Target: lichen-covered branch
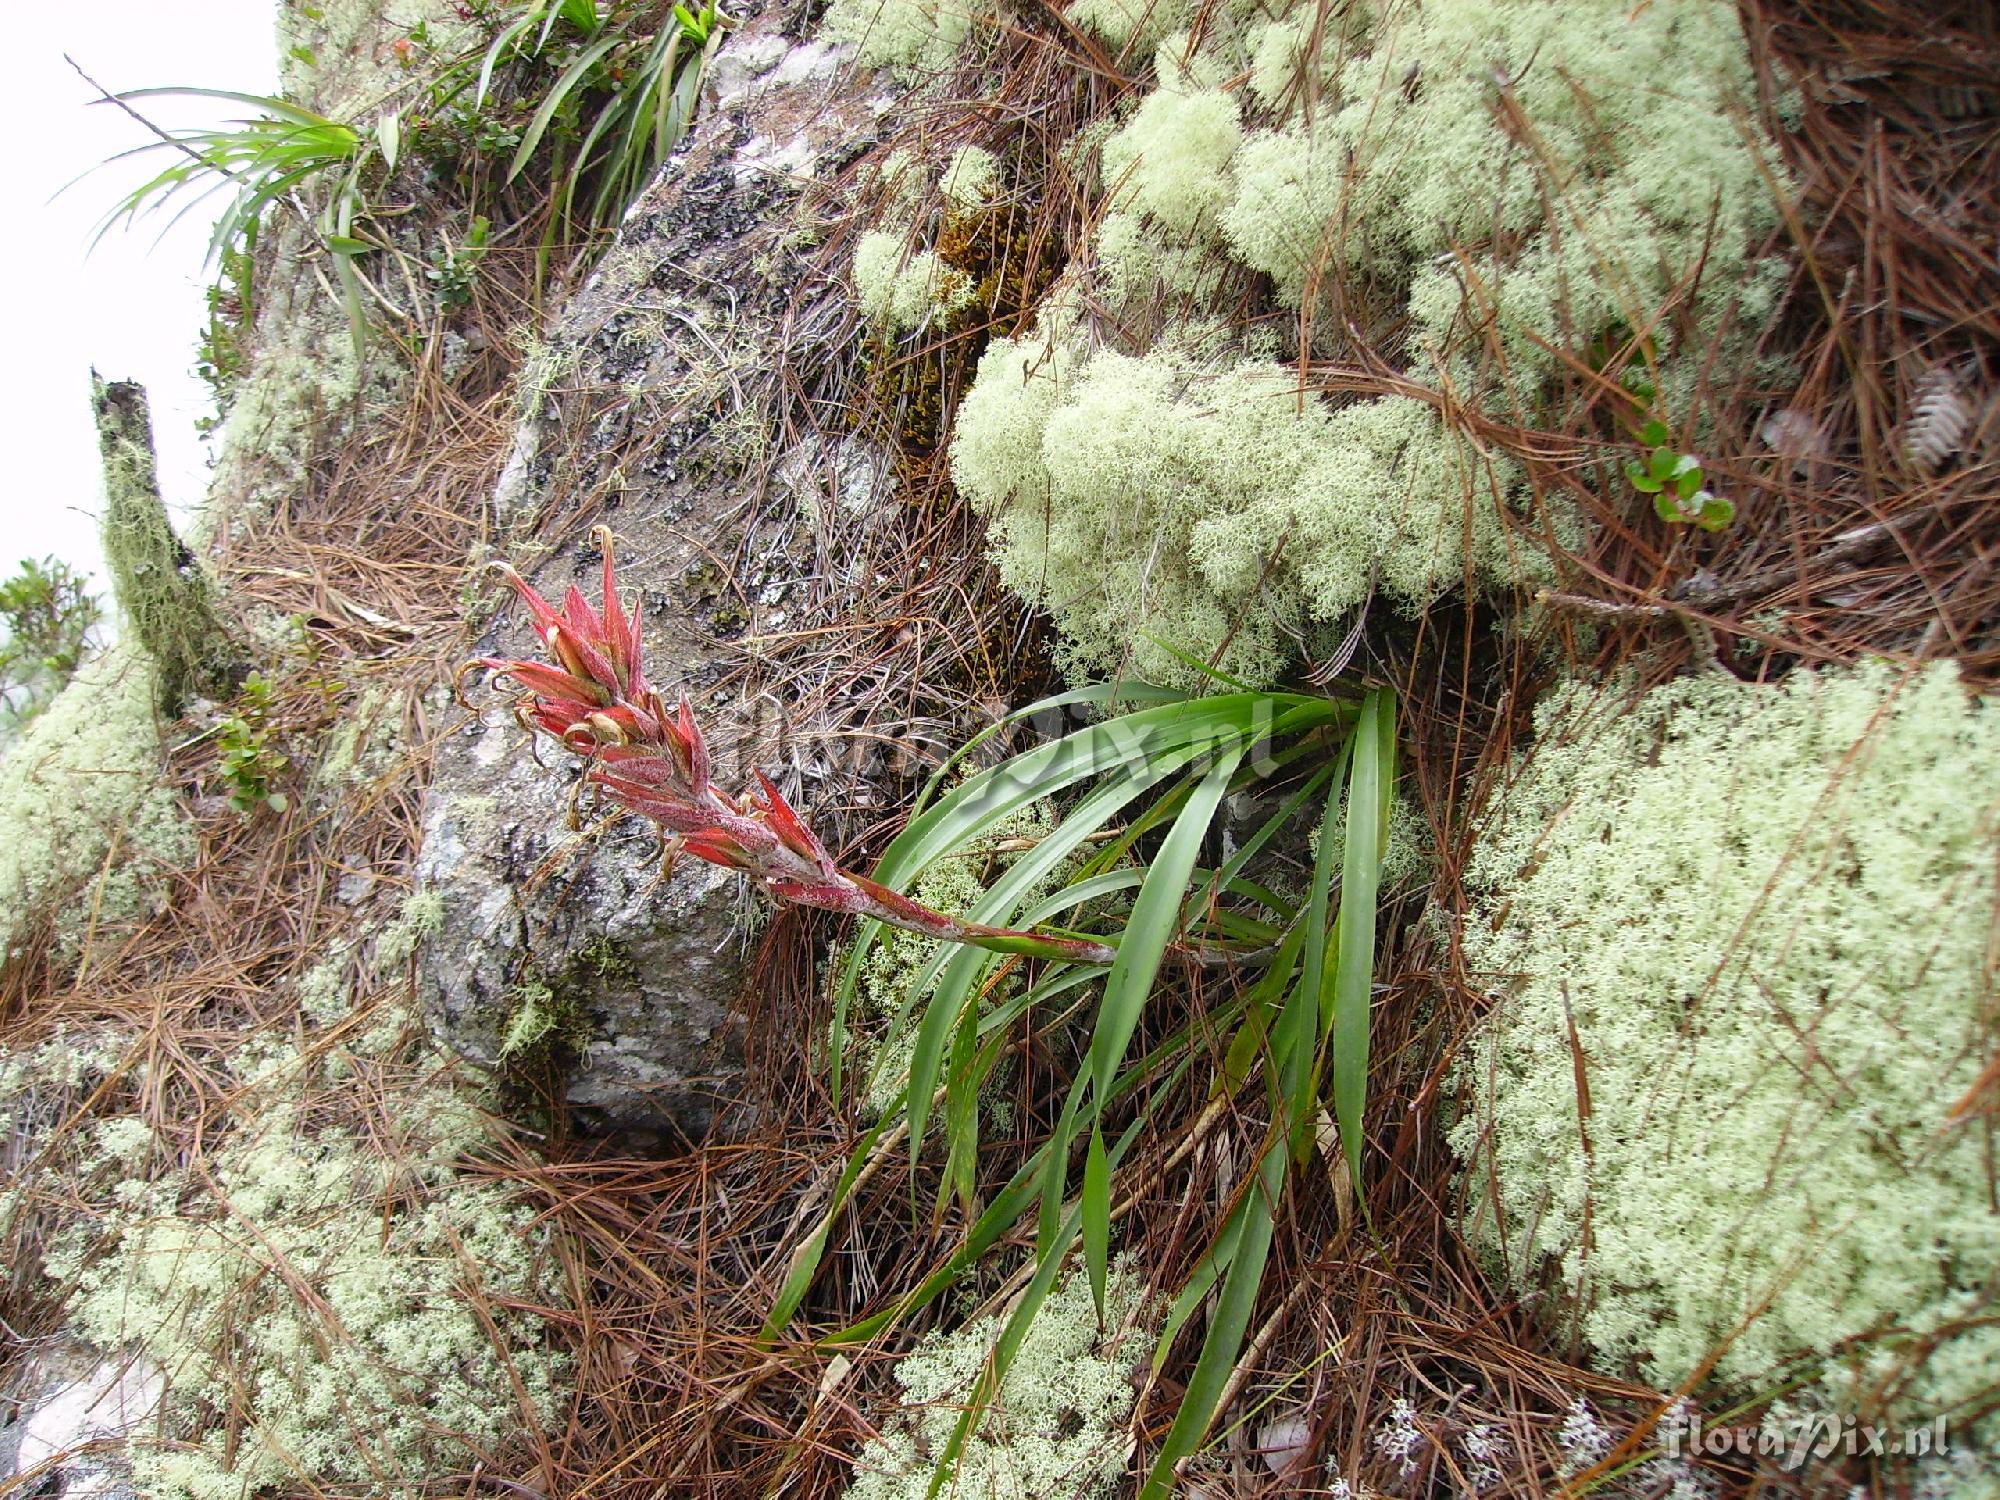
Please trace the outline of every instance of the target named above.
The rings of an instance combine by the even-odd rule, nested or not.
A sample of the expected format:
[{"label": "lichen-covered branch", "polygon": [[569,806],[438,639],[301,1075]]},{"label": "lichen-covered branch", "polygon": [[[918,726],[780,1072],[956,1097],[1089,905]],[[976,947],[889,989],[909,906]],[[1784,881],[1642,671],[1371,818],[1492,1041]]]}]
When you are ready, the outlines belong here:
[{"label": "lichen-covered branch", "polygon": [[160,708],[174,717],[189,696],[227,696],[244,673],[242,655],[215,613],[212,585],[197,558],[173,531],[158,485],[148,403],[143,387],[133,382],[105,382],[93,375],[93,404],[99,432],[107,501],[102,524],[104,550],[118,603],[158,670]]}]

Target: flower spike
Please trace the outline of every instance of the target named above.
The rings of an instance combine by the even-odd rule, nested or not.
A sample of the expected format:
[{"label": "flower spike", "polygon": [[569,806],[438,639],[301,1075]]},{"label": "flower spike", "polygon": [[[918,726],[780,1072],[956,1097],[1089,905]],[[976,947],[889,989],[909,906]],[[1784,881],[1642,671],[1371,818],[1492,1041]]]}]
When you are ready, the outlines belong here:
[{"label": "flower spike", "polygon": [[1060,960],[1109,965],[1116,948],[1095,940],[990,927],[938,912],[871,880],[841,870],[825,846],[761,770],[746,797],[732,797],[713,782],[711,753],[687,696],[680,694],[671,715],[643,675],[640,600],[627,616],[617,594],[612,534],[601,526],[595,533],[603,555],[602,600],[594,608],[577,587],[569,588],[560,612],[510,567],[500,569],[528,609],[532,626],[553,663],[492,658],[471,662],[511,679],[524,695],[515,703],[520,719],[586,761],[585,783],[627,810],[656,824],[678,849],[710,863],[746,873],[776,899],[877,921],[942,940]]}]

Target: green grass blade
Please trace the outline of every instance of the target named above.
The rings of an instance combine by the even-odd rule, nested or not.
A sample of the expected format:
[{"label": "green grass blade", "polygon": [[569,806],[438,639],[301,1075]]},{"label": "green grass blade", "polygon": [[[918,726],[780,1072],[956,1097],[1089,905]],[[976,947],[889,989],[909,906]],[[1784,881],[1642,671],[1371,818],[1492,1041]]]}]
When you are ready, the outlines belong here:
[{"label": "green grass blade", "polygon": [[1299,924],[1284,938],[1274,962],[1249,989],[1243,1000],[1243,1022],[1227,1051],[1213,1091],[1219,1095],[1232,1095],[1248,1081],[1256,1060],[1271,1053],[1270,1018],[1296,970],[1305,936],[1305,924]]},{"label": "green grass blade", "polygon": [[1270,1247],[1287,1158],[1281,1140],[1268,1144],[1257,1175],[1235,1212],[1242,1220],[1209,1327],[1176,1416],[1141,1490],[1138,1500],[1168,1500],[1176,1488],[1175,1466],[1198,1448],[1216,1416],[1255,1308]]},{"label": "green grass blade", "polygon": [[815,1278],[829,1236],[846,1202],[847,1195],[873,1155],[896,1111],[888,1109],[877,1123],[867,1131],[850,1156],[834,1189],[827,1209],[814,1230],[794,1251],[788,1271],[759,1337],[762,1342],[774,1339],[793,1318]]},{"label": "green grass blade", "polygon": [[1360,1189],[1361,1133],[1365,1108],[1379,882],[1387,827],[1389,799],[1393,796],[1395,699],[1391,690],[1384,688],[1370,693],[1355,732],[1349,776],[1331,1032],[1333,1113],[1356,1192]]},{"label": "green grass blade", "polygon": [[982,746],[1010,728],[1042,715],[1080,706],[1117,710],[1131,704],[1154,706],[1187,701],[1188,695],[1179,691],[1142,685],[1097,684],[1044,697],[1009,713],[989,727],[974,735],[943,761],[921,787],[912,808],[912,820],[930,806],[954,771]]},{"label": "green grass blade", "polygon": [[553,85],[523,131],[521,140],[507,172],[507,181],[515,180],[539,147],[551,121],[569,95],[586,82],[591,68],[617,44],[619,39],[615,34],[595,42],[579,54]]},{"label": "green grass blade", "polygon": [[1216,684],[1234,691],[1254,691],[1249,683],[1222,670],[1195,656],[1168,640],[1150,632],[1145,632],[1142,637],[1150,644],[1163,651],[1182,664]]},{"label": "green grass blade", "polygon": [[[929,1303],[958,1282],[963,1271],[1005,1237],[1042,1194],[1050,1162],[1057,1162],[1058,1186],[1066,1164],[1045,1142],[997,1195],[960,1244],[924,1281],[888,1308],[820,1340],[824,1347],[870,1342],[903,1317]],[[1168,1057],[1174,1061],[1138,1108],[1134,1119],[1108,1153],[1114,1175],[1129,1149],[1150,1123],[1161,1101],[1167,1098],[1192,1067],[1193,1058],[1187,1049],[1188,1034],[1184,1028],[1123,1074],[1113,1090],[1113,1100],[1123,1099],[1153,1077]],[[829,1226],[844,1199],[845,1186],[821,1223]],[[1087,1080],[1080,1075],[1070,1093],[1073,1100],[1080,1099]],[[824,1236],[810,1254],[814,1266],[823,1253]],[[793,1280],[804,1260],[795,1257]]]},{"label": "green grass blade", "polygon": [[[231,101],[248,105],[262,113],[299,127],[347,136],[358,144],[359,133],[340,122],[282,98],[227,90],[170,86],[163,86],[126,91],[115,96],[122,101],[168,97],[194,98]],[[247,126],[254,122],[239,122]]]},{"label": "green grass blade", "polygon": [[497,33],[485,53],[479,70],[474,97],[475,108],[483,105],[489,94],[493,74],[502,54],[517,48],[521,37],[533,27],[534,16],[530,13],[521,17]]},{"label": "green grass blade", "polygon": [[1296,815],[1334,776],[1334,767],[1324,767],[1317,771],[1295,792],[1222,864],[1202,883],[1191,899],[1190,906],[1196,908],[1205,906],[1218,890],[1232,888],[1250,861],[1287,827]]},{"label": "green grass blade", "polygon": [[940,1206],[951,1196],[957,1197],[968,1214],[976,1216],[975,1194],[979,1135],[978,1098],[984,1075],[979,1070],[978,1017],[975,1005],[964,1006],[953,1037],[950,1062],[946,1070],[946,1116],[947,1162],[939,1188]]},{"label": "green grass blade", "polygon": [[[948,1486],[967,1440],[989,1406],[1063,1265],[1063,1253],[1050,1253],[1042,1262],[1007,1320],[937,1462],[926,1492],[926,1500],[933,1500]],[[1079,1216],[1073,1211],[1064,1222],[1062,1240],[1064,1249],[1076,1237]]]},{"label": "green grass blade", "polygon": [[1171,1304],[1163,1320],[1150,1367],[1152,1374],[1157,1377],[1165,1365],[1179,1332],[1223,1273],[1229,1268],[1240,1244],[1247,1216],[1233,1210],[1209,1250]]},{"label": "green grass blade", "polygon": [[[1018,769],[1031,788],[1059,779],[1065,787],[1084,777],[1099,758],[1106,762],[1102,769],[1123,771],[1088,794],[1051,833],[1018,859],[966,916],[975,921],[1007,926],[1024,894],[1130,802],[1199,753],[1199,746],[1180,745],[1135,763],[1111,758],[1094,740],[1077,747],[1086,765],[1075,774],[1048,752],[1062,745],[1039,747],[970,782],[935,807],[921,831],[914,823],[885,853],[875,876],[908,884],[926,864],[976,845],[982,834],[1035,797],[1016,797],[1009,767]],[[937,980],[912,1058],[912,1101],[921,1113],[950,1022],[988,957],[940,943],[938,952],[911,981],[911,996],[921,995]],[[863,964],[880,932],[879,924],[862,924],[837,983],[828,1043],[830,1084],[836,1103],[840,1098],[848,1017]],[[906,838],[919,845],[924,864],[902,847]],[[912,1120],[912,1145],[921,1140],[921,1119]],[[894,1024],[903,1025],[910,1010],[907,1002]],[[954,1007],[947,1016],[936,1014],[939,1005]]]},{"label": "green grass blade", "polygon": [[1142,884],[1106,983],[1090,1045],[1087,1068],[1093,1079],[1094,1096],[1102,1105],[1153,985],[1167,948],[1179,934],[1182,907],[1196,860],[1215,812],[1246,750],[1240,743],[1220,754],[1189,798],[1161,846]]},{"label": "green grass blade", "polygon": [[1080,1201],[1081,1227],[1087,1273],[1100,1323],[1104,1315],[1108,1275],[1111,1193],[1110,1171],[1100,1126],[1093,1125],[1086,1153]]},{"label": "green grass blade", "polygon": [[1002,1030],[1032,1007],[1046,1004],[1075,989],[1101,980],[1102,971],[1092,968],[1070,968],[1053,970],[1045,974],[1031,987],[1016,994],[980,1019],[979,1031],[982,1038],[996,1031]]}]

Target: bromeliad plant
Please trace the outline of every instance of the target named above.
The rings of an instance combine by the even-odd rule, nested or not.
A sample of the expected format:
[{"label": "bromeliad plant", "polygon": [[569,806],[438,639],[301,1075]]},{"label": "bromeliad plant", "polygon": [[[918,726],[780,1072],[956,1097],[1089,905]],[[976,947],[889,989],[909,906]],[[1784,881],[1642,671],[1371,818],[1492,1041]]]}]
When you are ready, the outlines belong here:
[{"label": "bromeliad plant", "polygon": [[[295,213],[329,253],[358,353],[364,339],[369,301],[395,306],[360,270],[360,260],[389,242],[371,226],[372,208],[363,186],[374,162],[393,172],[401,147],[400,116],[393,111],[383,114],[368,131],[280,98],[222,90],[165,87],[104,94],[103,99],[132,114],[159,138],[104,163],[168,154],[168,165],[122,198],[99,225],[96,238],[168,208],[190,193],[173,222],[218,192],[230,195],[211,232],[209,258],[226,272],[230,258],[248,256],[267,215],[279,209]],[[163,98],[195,99],[249,107],[249,115],[212,127],[166,130],[145,119],[136,104]],[[308,187],[320,198],[316,210],[305,201]]]},{"label": "bromeliad plant", "polygon": [[[843,871],[766,778],[739,798],[714,785],[706,746],[684,698],[670,711],[642,672],[637,616],[617,601],[608,533],[601,613],[572,588],[560,611],[511,573],[551,662],[483,661],[522,687],[521,718],[588,760],[587,783],[662,828],[682,851],[746,873],[774,897],[861,918],[838,979],[831,1051],[833,1092],[839,1098],[847,1019],[867,957],[888,926],[936,939],[939,949],[910,983],[896,1024],[915,1031],[898,1097],[853,1152],[815,1229],[797,1249],[764,1333],[774,1341],[800,1312],[858,1181],[901,1138],[921,1152],[935,1117],[945,1138],[939,1197],[963,1204],[970,1227],[944,1262],[880,1313],[819,1340],[828,1346],[865,1342],[930,1303],[1024,1220],[1035,1220],[1035,1261],[931,1480],[939,1494],[1076,1244],[1101,1307],[1108,1275],[1116,1175],[1166,1099],[1224,1042],[1219,1069],[1201,1085],[1215,1105],[1261,1081],[1270,1106],[1267,1134],[1209,1249],[1169,1307],[1152,1366],[1157,1374],[1193,1314],[1210,1304],[1207,1328],[1178,1412],[1141,1490],[1142,1500],[1163,1500],[1219,1413],[1256,1304],[1292,1166],[1311,1157],[1330,1116],[1346,1175],[1359,1180],[1380,871],[1395,775],[1394,697],[1382,688],[1353,701],[1281,692],[1228,691],[1200,699],[1153,688],[1092,688],[1058,696],[1014,717],[1082,706],[1103,712],[1096,723],[1018,754],[936,795],[977,740],[934,777],[918,812],[867,877]],[[981,1183],[978,1095],[1007,1051],[1011,1026],[1033,1007],[1087,1010],[1087,1039],[1053,1133],[1005,1183]],[[934,863],[979,847],[1010,816],[1057,798],[1067,811],[962,917],[934,911],[903,894]],[[1241,974],[1234,992],[1132,1055],[1146,1009],[1167,964],[1216,958]],[[1290,902],[1251,879],[1247,866],[1299,814],[1316,805],[1320,838],[1305,899]],[[1199,859],[1226,798],[1283,774],[1293,786],[1277,811],[1217,866]],[[1097,934],[1043,925],[1099,910]],[[1011,993],[1000,981],[1027,957],[1041,962]]]},{"label": "bromeliad plant", "polygon": [[534,627],[552,661],[546,663],[488,658],[475,663],[509,677],[527,693],[518,706],[522,721],[590,760],[585,782],[619,805],[655,823],[671,838],[671,849],[748,875],[774,899],[877,921],[952,943],[970,944],[1002,952],[1101,964],[1112,963],[1117,950],[1105,942],[1055,933],[1007,930],[933,911],[875,880],[839,869],[826,848],[761,771],[754,789],[734,797],[712,780],[709,749],[684,695],[671,711],[644,675],[637,600],[628,615],[618,597],[610,536],[599,528],[603,557],[603,609],[594,609],[573,585],[559,611],[511,569],[502,570],[530,611]]},{"label": "bromeliad plant", "polygon": [[[219,264],[248,251],[268,214],[294,213],[328,254],[359,353],[372,304],[401,319],[413,312],[391,297],[384,274],[368,275],[369,257],[391,259],[413,292],[419,275],[387,225],[405,210],[386,206],[385,193],[406,156],[462,160],[504,140],[511,149],[503,184],[546,171],[554,211],[546,222],[539,268],[573,231],[594,239],[613,228],[693,122],[704,70],[732,23],[708,0],[699,9],[561,0],[514,0],[492,9],[490,44],[458,57],[429,57],[427,27],[398,41],[406,66],[427,62],[420,75],[345,119],[330,118],[282,97],[172,86],[101,95],[150,130],[155,139],[110,160],[167,158],[165,167],[121,198],[101,224],[97,235],[173,206],[177,217],[217,193],[226,197],[211,236],[211,258]],[[168,130],[147,119],[140,107],[170,97],[245,107],[249,113],[217,126]],[[468,215],[497,216],[510,206],[477,175],[468,179]],[[470,272],[469,243],[455,252],[449,272]],[[447,140],[453,119],[467,127],[468,141]]]},{"label": "bromeliad plant", "polygon": [[517,179],[547,139],[559,137],[555,175],[560,219],[576,218],[578,195],[586,179],[595,183],[581,216],[586,227],[614,226],[684,134],[695,114],[702,77],[729,24],[710,0],[694,9],[679,3],[648,27],[634,9],[594,0],[530,0],[496,33],[480,64],[474,108],[487,104],[498,65],[520,59],[552,60],[558,70],[523,130],[506,176]]}]

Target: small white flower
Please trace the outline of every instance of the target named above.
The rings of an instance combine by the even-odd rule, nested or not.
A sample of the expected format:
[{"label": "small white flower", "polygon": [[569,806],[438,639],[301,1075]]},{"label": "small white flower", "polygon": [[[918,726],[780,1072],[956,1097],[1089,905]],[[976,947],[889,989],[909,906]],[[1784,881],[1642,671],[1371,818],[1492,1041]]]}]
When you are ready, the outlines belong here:
[{"label": "small white flower", "polygon": [[1373,1444],[1381,1454],[1398,1462],[1400,1475],[1407,1476],[1413,1473],[1417,1466],[1419,1448],[1425,1438],[1415,1423],[1415,1410],[1408,1398],[1398,1397],[1392,1404],[1385,1424],[1374,1434]]},{"label": "small white flower", "polygon": [[1466,1478],[1476,1491],[1498,1486],[1503,1476],[1497,1460],[1507,1452],[1507,1443],[1490,1424],[1479,1424],[1466,1431],[1458,1441],[1465,1458]]},{"label": "small white flower", "polygon": [[1579,1395],[1570,1405],[1564,1421],[1558,1433],[1558,1442],[1564,1454],[1562,1470],[1565,1477],[1590,1469],[1610,1451],[1611,1435],[1601,1422],[1585,1397]]}]

